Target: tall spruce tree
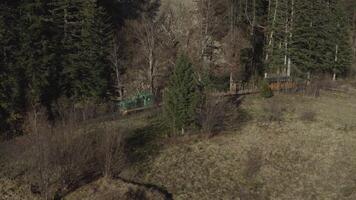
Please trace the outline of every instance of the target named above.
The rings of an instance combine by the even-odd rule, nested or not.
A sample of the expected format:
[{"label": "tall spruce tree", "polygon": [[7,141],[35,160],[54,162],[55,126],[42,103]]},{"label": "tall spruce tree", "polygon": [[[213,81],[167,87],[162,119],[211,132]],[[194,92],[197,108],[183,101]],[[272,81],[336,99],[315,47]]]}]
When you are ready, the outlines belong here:
[{"label": "tall spruce tree", "polygon": [[105,11],[99,6],[96,0],[85,1],[81,0],[65,0],[63,1],[55,0],[51,4],[52,8],[53,18],[61,37],[60,39],[62,47],[58,56],[61,57],[62,63],[61,62],[62,69],[61,76],[64,81],[63,87],[66,95],[77,102],[84,101],[88,99],[98,97],[106,93],[107,78],[106,69],[109,65],[106,58],[107,56],[108,43],[110,34],[108,30],[109,22],[106,18]]},{"label": "tall spruce tree", "polygon": [[19,75],[18,79],[21,85],[21,93],[23,100],[24,107],[30,108],[40,103],[41,101],[41,93],[47,82],[48,69],[50,68],[50,60],[54,57],[49,50],[49,41],[47,38],[46,29],[47,29],[45,17],[46,16],[45,3],[44,1],[30,0],[24,0],[21,5],[19,10],[20,14],[19,27],[18,25],[19,39],[19,50],[17,56],[17,61],[16,65]]},{"label": "tall spruce tree", "polygon": [[331,57],[332,61],[332,64],[328,70],[331,73],[342,74],[348,70],[351,65],[352,59],[352,49],[349,40],[351,27],[348,19],[349,19],[347,14],[345,5],[342,4],[341,1],[330,2],[330,12],[332,16],[331,27],[331,32],[332,30],[331,37],[330,41],[332,42],[332,49],[331,47],[333,53]]},{"label": "tall spruce tree", "polygon": [[110,20],[107,15],[105,11],[102,7],[98,6],[97,0],[90,0],[92,1],[87,1],[83,4],[83,8],[81,13],[83,20],[81,40],[83,41],[81,47],[82,49],[80,57],[84,65],[80,67],[82,67],[81,72],[85,71],[86,76],[81,76],[87,80],[88,85],[84,86],[88,89],[83,92],[84,96],[89,97],[100,97],[106,94],[109,78],[107,73],[110,69],[110,64],[108,60],[108,56],[110,47],[110,42],[113,36],[110,29],[112,28],[110,24]]},{"label": "tall spruce tree", "polygon": [[178,59],[173,73],[170,80],[169,85],[166,91],[164,98],[164,111],[165,115],[168,125],[176,131],[182,131],[182,134],[184,134],[184,130],[193,122],[196,116],[196,111],[198,100],[196,79],[195,79],[192,65],[186,56],[182,55]]},{"label": "tall spruce tree", "polygon": [[314,37],[311,30],[312,22],[313,21],[312,16],[310,12],[310,1],[305,0],[295,1],[295,14],[293,30],[293,35],[291,45],[291,56],[293,63],[299,71],[304,71],[302,72],[308,71],[313,69],[313,61],[311,57],[312,50],[310,42],[311,38]]},{"label": "tall spruce tree", "polygon": [[293,17],[293,12],[294,0],[271,0],[269,5],[268,22],[267,42],[266,53],[266,62],[270,68],[268,70],[272,72],[276,72],[280,73],[286,71],[288,62],[289,54],[289,50],[291,29]]},{"label": "tall spruce tree", "polygon": [[15,126],[20,120],[21,107],[17,104],[19,97],[19,89],[17,79],[15,59],[16,59],[15,53],[17,50],[17,32],[15,28],[17,27],[17,19],[18,19],[16,11],[13,6],[9,5],[5,3],[0,3],[0,138],[5,137],[10,137],[15,130],[16,130]]},{"label": "tall spruce tree", "polygon": [[348,29],[345,20],[344,11],[340,5],[340,1],[332,1],[318,0],[314,1],[300,0],[295,2],[295,9],[294,22],[292,34],[293,34],[290,51],[293,65],[301,72],[328,73],[342,73],[348,68],[350,59],[348,53],[350,51],[348,47]]}]

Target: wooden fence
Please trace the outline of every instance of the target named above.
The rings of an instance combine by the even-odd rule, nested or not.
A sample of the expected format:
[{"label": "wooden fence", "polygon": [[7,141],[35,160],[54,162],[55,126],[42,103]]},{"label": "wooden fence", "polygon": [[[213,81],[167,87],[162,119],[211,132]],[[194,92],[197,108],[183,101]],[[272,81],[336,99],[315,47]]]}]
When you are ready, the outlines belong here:
[{"label": "wooden fence", "polygon": [[[266,80],[269,84],[269,86],[273,91],[278,92],[296,92],[305,90],[305,89],[307,85],[306,81],[297,81],[289,77],[276,77],[272,78],[266,78]],[[257,84],[251,83],[230,83],[230,91],[228,92],[219,92],[213,94],[217,96],[236,95],[244,95],[255,94],[260,92],[259,88]]]}]

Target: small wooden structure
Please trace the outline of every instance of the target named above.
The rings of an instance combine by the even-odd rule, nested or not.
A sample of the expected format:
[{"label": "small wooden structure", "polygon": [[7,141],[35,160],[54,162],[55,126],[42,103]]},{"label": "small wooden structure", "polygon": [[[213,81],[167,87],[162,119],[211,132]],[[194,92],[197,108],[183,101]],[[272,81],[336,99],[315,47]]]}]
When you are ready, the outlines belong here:
[{"label": "small wooden structure", "polygon": [[268,77],[264,79],[268,82],[268,83],[270,87],[273,91],[283,91],[289,90],[296,89],[298,86],[297,82],[290,77],[288,76],[271,76],[273,77]]},{"label": "small wooden structure", "polygon": [[[286,75],[277,74],[273,75],[269,75],[266,73],[264,78],[268,83],[270,88],[274,91],[293,91],[293,90],[297,91],[297,90],[305,88],[307,83],[304,81],[300,82],[296,81],[293,77]],[[222,96],[231,95],[243,95],[254,94],[259,93],[259,88],[256,84],[252,83],[237,83],[233,81],[232,77],[230,77],[230,88],[229,92],[225,93],[217,93],[214,95],[224,95]]]}]

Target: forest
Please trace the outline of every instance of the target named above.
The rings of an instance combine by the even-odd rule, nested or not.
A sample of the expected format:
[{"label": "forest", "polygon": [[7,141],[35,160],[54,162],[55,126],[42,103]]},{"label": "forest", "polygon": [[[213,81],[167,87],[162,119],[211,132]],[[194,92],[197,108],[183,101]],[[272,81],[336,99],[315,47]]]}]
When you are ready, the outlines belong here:
[{"label": "forest", "polygon": [[[297,184],[298,175],[308,171],[296,162],[307,162],[315,168],[319,164],[327,170],[337,168],[336,154],[342,152],[337,134],[344,133],[347,141],[354,141],[355,120],[356,62],[356,0],[351,0],[0,0],[0,175],[9,174],[10,178],[0,178],[0,186],[11,187],[8,181],[21,180],[35,197],[27,199],[91,199],[79,195],[90,193],[86,187],[76,194],[77,189],[102,177],[115,177],[104,181],[113,190],[130,184],[130,190],[124,194],[126,199],[156,199],[164,193],[169,200],[173,194],[178,199],[291,199],[289,195],[295,195],[296,199],[352,199],[356,184],[336,183],[315,171],[327,185],[320,184],[321,189],[307,189]],[[316,161],[311,164],[313,145],[308,141],[318,141],[320,131],[336,134],[326,137],[325,143],[340,151],[328,155],[329,149],[321,149],[313,159],[334,155],[330,165]],[[205,165],[215,167],[220,161],[226,170],[221,171],[226,180],[218,180],[216,184],[204,179],[200,165],[195,162],[203,159],[215,159]],[[347,143],[351,147],[339,157],[351,166],[356,147]],[[267,163],[274,167],[279,163],[292,164],[291,168],[280,166],[281,174],[273,176]],[[190,179],[176,168],[186,161],[191,168]],[[23,196],[6,196],[8,191],[0,189],[0,199],[25,199],[26,191]],[[284,139],[268,140],[272,137],[264,134],[270,131],[275,134],[285,131]],[[226,198],[212,189],[218,185],[228,191]],[[190,184],[192,188],[177,186],[165,177],[172,176],[180,185]],[[243,134],[236,136],[220,134],[226,132],[249,132],[249,136]],[[350,171],[345,165],[339,167],[343,177]],[[302,133],[311,132],[310,136],[295,137],[294,132]],[[302,185],[314,184],[313,180],[306,178]],[[224,141],[229,150],[219,146],[219,141]],[[240,164],[246,168],[233,169],[227,168]],[[234,151],[245,157],[233,159]],[[107,199],[102,196],[92,195],[92,199]],[[239,147],[232,146],[231,141],[238,141]],[[221,177],[204,168],[215,178]],[[227,184],[228,177],[234,177],[231,184]],[[285,188],[275,186],[279,181]],[[276,181],[267,185],[266,180]],[[109,181],[121,180],[120,184]]]},{"label": "forest", "polygon": [[351,76],[356,72],[351,63],[355,58],[356,32],[355,1],[321,0],[316,1],[298,0],[255,0],[251,1],[233,0],[212,1],[208,0],[190,1],[161,1],[157,0],[119,1],[102,0],[96,1],[69,0],[65,1],[36,0],[11,1],[3,0],[1,4],[0,27],[1,54],[0,83],[1,87],[0,109],[1,135],[7,137],[20,134],[25,114],[41,106],[46,108],[50,118],[55,119],[58,102],[66,99],[79,107],[89,102],[97,103],[134,93],[138,90],[148,90],[158,96],[167,84],[167,78],[172,72],[177,55],[184,54],[189,57],[200,80],[221,78],[232,73],[235,80],[247,82],[263,76],[264,72],[275,73],[291,73],[295,76],[302,77],[309,73],[316,75],[324,74],[330,76],[334,73],[341,77]]}]

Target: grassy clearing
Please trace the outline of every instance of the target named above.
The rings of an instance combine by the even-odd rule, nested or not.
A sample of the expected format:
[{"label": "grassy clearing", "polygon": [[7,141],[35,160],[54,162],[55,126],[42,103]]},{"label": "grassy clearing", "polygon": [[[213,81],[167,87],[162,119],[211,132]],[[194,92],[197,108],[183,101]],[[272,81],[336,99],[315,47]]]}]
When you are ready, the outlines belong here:
[{"label": "grassy clearing", "polygon": [[[166,138],[161,135],[162,131],[153,120],[155,115],[147,112],[125,117],[117,121],[108,121],[90,124],[86,127],[100,132],[103,124],[116,130],[122,130],[127,133],[125,153],[128,162],[119,176],[142,183],[146,183],[162,186],[172,193],[174,199],[190,199],[194,200],[215,199],[331,199],[351,200],[356,198],[356,92],[329,92],[321,92],[321,97],[315,98],[306,96],[277,94],[271,99],[264,100],[258,96],[247,96],[240,108],[231,110],[225,123],[225,131],[212,138],[202,135],[195,135],[176,138]],[[31,170],[27,161],[26,137],[0,145],[0,187],[0,199],[35,199],[39,197],[31,193],[31,187],[27,179]],[[66,199],[124,199],[130,195],[137,199],[161,199],[161,195],[138,186],[115,180],[100,179],[77,190],[69,195]]]},{"label": "grassy clearing", "polygon": [[[248,97],[242,107],[252,118],[236,131],[231,131],[211,139],[188,143],[178,143],[174,145],[167,146],[153,162],[146,172],[145,181],[165,186],[173,194],[175,199],[312,199],[356,199],[356,93],[341,93],[323,92],[320,98],[314,98],[296,95],[277,95],[268,101],[257,97]],[[269,101],[277,102],[281,108],[282,116],[280,121],[268,121],[265,117]],[[315,111],[315,119],[311,121],[300,120],[300,114],[307,111]]]},{"label": "grassy clearing", "polygon": [[162,195],[154,191],[147,191],[145,188],[139,187],[135,185],[123,183],[122,181],[101,179],[97,181],[81,188],[76,191],[65,198],[67,200],[76,200],[80,199],[91,200],[132,200],[144,200],[149,199],[160,200],[164,200]]}]

